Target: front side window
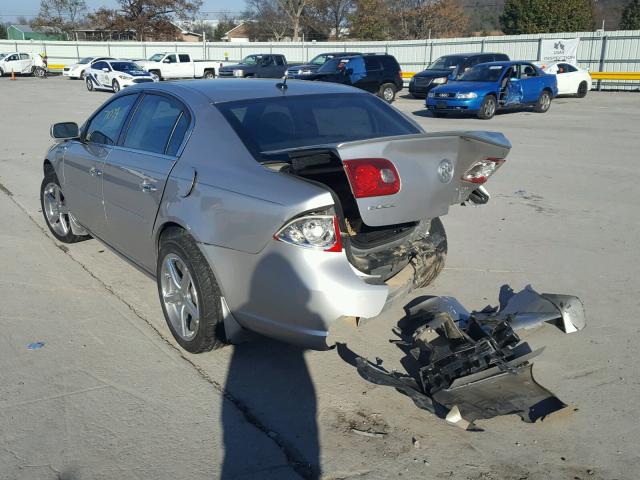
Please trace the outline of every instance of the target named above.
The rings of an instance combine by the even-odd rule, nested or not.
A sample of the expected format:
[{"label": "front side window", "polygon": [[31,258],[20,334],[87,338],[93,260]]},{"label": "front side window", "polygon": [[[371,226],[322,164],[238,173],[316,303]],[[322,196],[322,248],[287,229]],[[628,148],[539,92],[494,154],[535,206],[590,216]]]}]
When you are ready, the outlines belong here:
[{"label": "front side window", "polygon": [[166,58],[166,59],[168,62],[169,63],[177,63],[176,56],[177,55],[168,55]]},{"label": "front side window", "polygon": [[137,95],[126,95],[116,99],[108,104],[97,114],[93,117],[88,126],[84,137],[87,142],[105,145],[114,145],[117,141],[123,125],[131,109],[135,103],[138,97]]},{"label": "front side window", "polygon": [[19,55],[21,60],[29,59],[29,55],[24,53],[22,53]]},{"label": "front side window", "polygon": [[329,144],[387,136],[403,135],[419,133],[419,129],[393,108],[381,102],[370,94],[340,94],[264,98],[222,103],[217,106],[245,144],[258,160],[263,160],[262,153],[274,150],[290,149],[309,146]]},{"label": "front side window", "polygon": [[127,72],[143,71],[143,69],[138,65],[132,62],[112,62],[111,65],[114,71]]},{"label": "front side window", "polygon": [[537,72],[534,66],[533,66],[529,64],[522,64],[521,66],[520,64],[521,73],[520,78],[523,79],[535,77],[537,76]]},{"label": "front side window", "polygon": [[246,57],[239,63],[246,65],[254,65],[262,63],[262,58],[264,58],[260,55],[250,55]]},{"label": "front side window", "polygon": [[10,55],[7,59],[6,61],[17,61],[18,59],[18,55],[16,54],[12,55]]},{"label": "front side window", "polygon": [[[177,101],[170,98],[158,95],[145,95],[130,123],[123,146],[159,154],[164,154],[175,127],[184,110],[183,106]],[[186,127],[181,126],[182,134],[186,131]],[[182,144],[180,139],[175,150]]]}]

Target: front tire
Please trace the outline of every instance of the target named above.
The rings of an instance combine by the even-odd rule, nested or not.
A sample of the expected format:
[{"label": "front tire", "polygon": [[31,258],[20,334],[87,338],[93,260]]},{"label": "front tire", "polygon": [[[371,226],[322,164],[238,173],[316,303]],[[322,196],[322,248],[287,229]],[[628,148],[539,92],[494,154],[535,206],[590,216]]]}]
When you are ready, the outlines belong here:
[{"label": "front tire", "polygon": [[160,300],[164,315],[170,330],[176,341],[187,351],[195,354],[205,352],[222,347],[226,340],[224,329],[220,288],[207,261],[194,240],[187,232],[179,228],[172,228],[161,236],[157,267],[157,283]]},{"label": "front tire", "polygon": [[86,79],[85,81],[87,90],[91,92],[92,91],[94,90],[94,86],[93,81],[90,77],[86,77]]},{"label": "front tire", "polygon": [[487,120],[491,119],[495,115],[497,108],[497,99],[494,95],[490,94],[485,96],[479,110],[477,114],[478,118],[483,120]]},{"label": "front tire", "polygon": [[587,95],[588,91],[588,85],[586,81],[582,81],[579,85],[576,96],[579,98],[583,98]]},{"label": "front tire", "polygon": [[114,79],[112,83],[112,88],[114,92],[114,93],[118,93],[121,89],[120,85],[118,81]]},{"label": "front tire", "polygon": [[89,235],[76,235],[72,232],[70,215],[63,192],[56,174],[53,170],[49,170],[46,174],[41,184],[40,193],[41,206],[43,215],[48,228],[54,237],[58,240],[64,243],[74,243],[89,239]]},{"label": "front tire", "polygon": [[378,96],[390,104],[395,100],[396,92],[397,91],[396,86],[390,83],[385,83],[379,88]]},{"label": "front tire", "polygon": [[551,95],[548,90],[544,90],[541,94],[534,108],[535,112],[540,113],[544,113],[548,111],[550,107],[551,103]]}]

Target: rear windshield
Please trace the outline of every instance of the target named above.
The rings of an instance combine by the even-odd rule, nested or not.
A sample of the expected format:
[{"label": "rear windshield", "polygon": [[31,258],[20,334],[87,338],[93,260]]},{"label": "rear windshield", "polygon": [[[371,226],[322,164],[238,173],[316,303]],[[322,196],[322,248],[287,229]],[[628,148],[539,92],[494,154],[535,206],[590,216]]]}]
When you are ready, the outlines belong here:
[{"label": "rear windshield", "polygon": [[494,82],[498,81],[504,68],[502,65],[479,65],[472,68],[463,75],[460,79],[461,81],[484,82]]},{"label": "rear windshield", "polygon": [[310,146],[330,144],[380,137],[420,133],[419,129],[394,109],[371,95],[358,93],[346,93],[253,99],[217,104],[218,107],[250,151],[262,161],[262,153],[277,150],[284,150]]}]

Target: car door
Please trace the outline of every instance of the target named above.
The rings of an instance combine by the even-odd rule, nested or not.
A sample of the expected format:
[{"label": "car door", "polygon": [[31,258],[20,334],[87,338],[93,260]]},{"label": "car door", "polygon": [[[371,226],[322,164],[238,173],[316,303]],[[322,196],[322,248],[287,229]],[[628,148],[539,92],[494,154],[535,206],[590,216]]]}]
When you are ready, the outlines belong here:
[{"label": "car door", "polygon": [[381,61],[376,57],[364,56],[365,75],[354,82],[354,86],[372,93],[377,93],[381,85],[383,71]]},{"label": "car door", "polygon": [[117,141],[125,121],[139,96],[130,94],[116,98],[101,109],[87,122],[80,139],[68,142],[64,154],[62,174],[63,189],[69,209],[82,225],[88,229],[95,235],[102,238],[105,228],[105,212],[103,204],[103,175],[105,162]]},{"label": "car door", "polygon": [[106,241],[122,253],[151,272],[155,272],[155,254],[152,237],[153,227],[168,176],[180,153],[180,149],[191,121],[188,109],[180,102],[174,98],[166,95],[145,93],[137,107],[120,142],[106,160],[103,181],[104,198],[107,223]]},{"label": "car door", "polygon": [[5,72],[9,73],[13,72],[17,73],[21,73],[19,55],[17,54],[13,54],[8,56],[5,60]]},{"label": "car door", "polygon": [[179,64],[177,65],[178,73],[181,78],[190,78],[194,77],[194,69],[193,64],[191,60],[190,55],[186,54],[179,54],[178,56]]},{"label": "car door", "polygon": [[101,86],[111,87],[110,74],[111,68],[108,63],[104,61],[100,61],[95,63],[92,67],[91,73],[96,82]]},{"label": "car door", "polygon": [[533,103],[537,101],[542,90],[542,82],[537,70],[531,63],[522,63],[520,66],[519,76],[523,94],[522,103]]},{"label": "car door", "polygon": [[274,77],[274,72],[276,67],[275,60],[273,55],[264,55],[262,58],[262,62],[259,66],[256,73],[256,77],[265,78],[270,78]]},{"label": "car door", "polygon": [[162,77],[167,78],[179,78],[180,66],[178,62],[178,58],[176,54],[171,54],[166,56],[163,60],[162,71]]},{"label": "car door", "polygon": [[580,80],[579,76],[580,72],[576,68],[569,64],[564,63],[556,64],[556,73],[557,85],[559,93],[573,93],[577,92],[578,86]]},{"label": "car door", "polygon": [[31,72],[32,67],[34,63],[30,55],[26,53],[20,53],[18,62],[19,66],[20,72],[24,73],[28,73]]}]

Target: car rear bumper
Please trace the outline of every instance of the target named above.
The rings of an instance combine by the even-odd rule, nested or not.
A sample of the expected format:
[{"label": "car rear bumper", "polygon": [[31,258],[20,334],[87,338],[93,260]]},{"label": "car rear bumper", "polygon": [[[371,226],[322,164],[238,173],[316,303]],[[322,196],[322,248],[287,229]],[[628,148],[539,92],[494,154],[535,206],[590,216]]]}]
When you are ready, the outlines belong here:
[{"label": "car rear bumper", "polygon": [[328,348],[334,341],[328,339],[331,325],[342,317],[357,317],[370,318],[379,315],[389,300],[398,296],[390,294],[390,290],[408,290],[409,281],[390,287],[385,284],[371,285],[350,264],[344,252],[326,252],[300,248],[272,240],[261,253],[254,255],[206,244],[199,245],[211,265],[232,315],[241,326],[266,336],[305,347],[320,350]]}]

